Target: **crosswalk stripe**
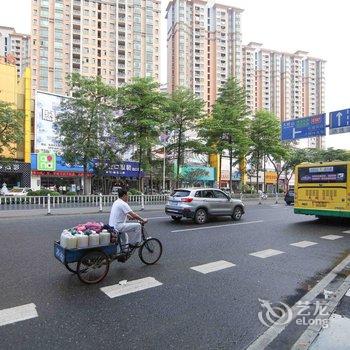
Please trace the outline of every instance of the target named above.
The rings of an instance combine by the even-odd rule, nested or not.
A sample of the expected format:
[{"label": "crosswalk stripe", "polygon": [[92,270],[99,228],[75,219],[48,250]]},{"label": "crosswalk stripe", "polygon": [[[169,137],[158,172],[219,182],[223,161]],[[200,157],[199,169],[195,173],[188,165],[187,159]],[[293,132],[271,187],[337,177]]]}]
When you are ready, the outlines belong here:
[{"label": "crosswalk stripe", "polygon": [[6,309],[0,310],[0,326],[4,326],[5,325],[14,323],[38,317],[38,314],[36,310],[36,305],[32,303],[24,305],[23,305]]},{"label": "crosswalk stripe", "polygon": [[303,248],[305,248],[311,246],[316,245],[319,243],[308,241],[302,241],[298,242],[290,244],[292,246]]},{"label": "crosswalk stripe", "polygon": [[347,231],[343,231],[342,233],[349,234],[350,232],[350,230],[345,230]]},{"label": "crosswalk stripe", "polygon": [[236,265],[230,262],[222,260],[218,261],[217,261],[201,265],[197,266],[191,267],[191,269],[199,272],[205,274],[212,272],[218,271],[227,268],[236,266]]},{"label": "crosswalk stripe", "polygon": [[122,281],[118,284],[107,286],[100,288],[102,292],[104,292],[109,298],[113,298],[133,293],[162,285],[163,284],[152,277],[147,277],[141,279],[130,281]]},{"label": "crosswalk stripe", "polygon": [[271,249],[266,249],[268,250],[259,251],[254,253],[248,254],[250,255],[261,258],[266,258],[281,254],[285,253],[282,251]]},{"label": "crosswalk stripe", "polygon": [[328,235],[320,237],[323,239],[330,240],[334,240],[338,239],[343,238],[343,236],[335,235]]}]

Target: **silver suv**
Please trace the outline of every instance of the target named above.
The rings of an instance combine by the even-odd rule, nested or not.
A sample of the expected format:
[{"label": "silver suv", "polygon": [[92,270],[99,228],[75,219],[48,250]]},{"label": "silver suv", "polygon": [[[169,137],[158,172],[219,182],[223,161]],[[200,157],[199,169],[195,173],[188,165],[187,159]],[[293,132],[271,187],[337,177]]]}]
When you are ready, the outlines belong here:
[{"label": "silver suv", "polygon": [[227,216],[231,216],[233,220],[239,221],[244,213],[244,205],[241,200],[229,198],[231,197],[219,189],[209,188],[185,188],[183,189],[176,189],[169,197],[169,199],[165,207],[165,213],[170,216],[175,221],[180,221],[183,217],[188,218],[192,218],[198,224],[203,224],[208,221],[208,217]]}]

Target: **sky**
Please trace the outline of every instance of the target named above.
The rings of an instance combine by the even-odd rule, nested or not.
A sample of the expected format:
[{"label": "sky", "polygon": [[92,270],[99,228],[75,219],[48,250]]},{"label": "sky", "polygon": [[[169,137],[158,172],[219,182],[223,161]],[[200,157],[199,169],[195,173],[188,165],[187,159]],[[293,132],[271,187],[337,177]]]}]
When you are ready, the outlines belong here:
[{"label": "sky", "polygon": [[[243,9],[242,20],[242,29],[243,45],[252,41],[261,43],[267,48],[281,51],[292,52],[299,50],[307,51],[311,56],[326,59],[326,113],[350,107],[350,90],[349,86],[350,76],[350,47],[349,43],[350,29],[349,24],[350,0],[217,0],[217,2]],[[0,25],[15,27],[16,31],[30,34],[30,0],[0,0]],[[325,146],[350,149],[350,133],[348,134],[327,136]],[[162,83],[166,83],[166,24],[164,18],[162,32],[161,57],[161,77]],[[169,0],[162,0],[163,19],[168,1]]]}]

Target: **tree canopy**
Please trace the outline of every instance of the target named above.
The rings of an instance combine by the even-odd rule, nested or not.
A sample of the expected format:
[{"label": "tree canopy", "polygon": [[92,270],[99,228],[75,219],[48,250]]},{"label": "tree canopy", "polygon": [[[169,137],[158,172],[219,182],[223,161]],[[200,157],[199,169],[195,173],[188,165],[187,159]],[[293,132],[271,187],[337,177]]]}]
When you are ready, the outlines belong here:
[{"label": "tree canopy", "polygon": [[[232,179],[233,158],[241,159],[245,156],[249,149],[250,142],[249,133],[249,111],[246,102],[245,90],[233,76],[226,83],[219,91],[219,96],[213,107],[212,115],[202,122],[200,135],[205,139],[207,144],[211,147],[212,151],[221,154],[225,151],[229,152],[230,162],[230,179]],[[232,190],[232,180],[230,180],[230,187]]]},{"label": "tree canopy", "polygon": [[[166,100],[166,96],[159,91],[159,84],[154,81],[150,78],[136,78],[129,84],[127,84],[118,90],[118,98],[119,104],[122,114],[118,119],[123,132],[121,136],[122,143],[128,147],[136,146],[136,157],[140,166],[139,173],[140,175],[142,166],[146,170],[150,169],[151,164],[152,148],[157,143],[160,131],[166,120],[165,106]],[[142,190],[141,180],[138,188]]]},{"label": "tree canopy", "polygon": [[168,146],[168,150],[174,150],[176,162],[176,181],[178,187],[179,177],[179,170],[183,162],[184,153],[186,149],[193,148],[193,138],[195,135],[195,131],[204,115],[203,113],[204,101],[198,97],[190,90],[183,87],[179,87],[168,97],[166,112],[167,110],[167,119],[166,128],[173,132],[174,136]]},{"label": "tree canopy", "polygon": [[118,133],[118,128],[116,115],[117,107],[117,90],[103,82],[101,77],[87,78],[75,73],[68,78],[69,86],[72,94],[72,98],[68,98],[63,101],[61,105],[61,111],[57,117],[57,123],[59,130],[63,152],[63,157],[67,162],[75,164],[82,164],[84,168],[84,193],[87,194],[86,184],[88,165],[95,160],[99,160],[102,150],[104,155],[108,154],[108,160],[112,163],[116,160],[117,152],[111,141]]},{"label": "tree canopy", "polygon": [[23,113],[15,109],[15,107],[11,104],[6,102],[0,101],[0,158],[6,148],[10,154],[14,153],[17,145],[21,143],[23,139]]}]

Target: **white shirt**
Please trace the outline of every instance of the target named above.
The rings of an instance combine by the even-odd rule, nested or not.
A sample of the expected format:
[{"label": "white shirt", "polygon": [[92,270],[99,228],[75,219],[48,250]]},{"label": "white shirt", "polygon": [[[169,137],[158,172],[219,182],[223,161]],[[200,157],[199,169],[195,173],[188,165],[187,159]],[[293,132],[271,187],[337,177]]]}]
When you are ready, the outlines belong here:
[{"label": "white shirt", "polygon": [[117,227],[117,225],[123,224],[126,222],[127,216],[128,213],[132,212],[132,210],[128,204],[129,203],[127,203],[121,199],[118,199],[113,203],[109,219],[109,225],[113,227]]}]

